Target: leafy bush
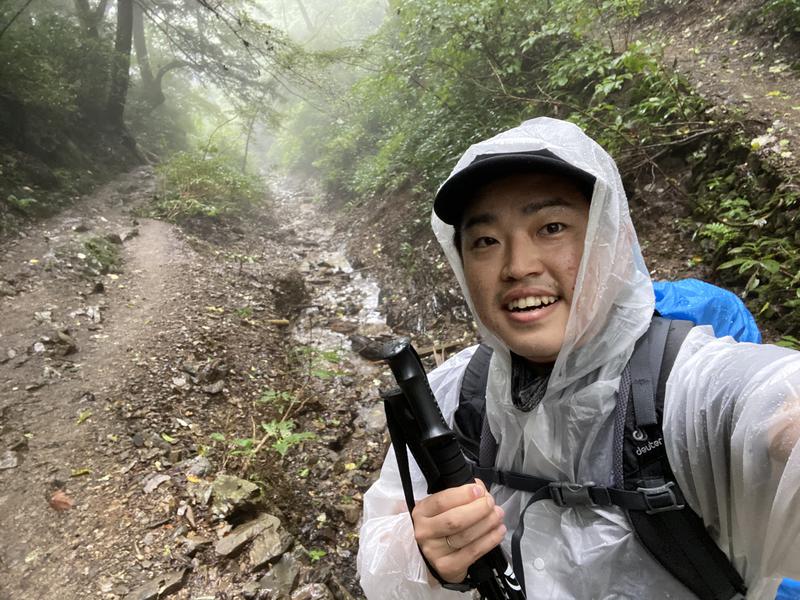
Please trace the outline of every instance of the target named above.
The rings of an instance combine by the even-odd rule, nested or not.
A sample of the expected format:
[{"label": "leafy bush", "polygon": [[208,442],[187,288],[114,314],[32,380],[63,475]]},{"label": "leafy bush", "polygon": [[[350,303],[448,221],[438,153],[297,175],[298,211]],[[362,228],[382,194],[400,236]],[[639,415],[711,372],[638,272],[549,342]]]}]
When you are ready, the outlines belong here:
[{"label": "leafy bush", "polygon": [[176,154],[167,162],[159,167],[159,172],[162,178],[162,192],[153,200],[152,209],[154,215],[172,221],[195,217],[211,217],[241,213],[263,199],[265,191],[259,179],[253,176],[241,173],[230,160],[220,156],[207,157],[200,153],[181,152]]},{"label": "leafy bush", "polygon": [[[692,157],[695,163],[707,169],[705,188],[696,191],[695,217],[704,223],[698,227],[698,235],[718,268],[718,274],[725,283],[744,286],[743,296],[754,313],[773,321],[775,327],[787,334],[796,334],[800,327],[800,196],[791,181],[782,183],[773,173],[770,148],[754,147],[740,136],[731,135],[726,148],[719,139],[711,140]],[[739,163],[735,171],[731,171],[730,165]]]},{"label": "leafy bush", "polygon": [[100,113],[105,96],[106,74],[113,49],[106,40],[87,37],[76,23],[66,17],[58,15],[41,15],[34,22],[24,23],[21,19],[4,34],[0,50],[0,91],[6,90],[26,107],[26,111],[44,113],[51,119],[51,125],[68,121],[80,110],[88,114]]},{"label": "leafy bush", "polygon": [[[640,2],[608,1],[595,4],[562,1],[540,2],[493,0],[465,3],[445,3],[429,0],[397,2],[397,10],[364,52],[378,60],[381,67],[352,86],[341,105],[341,119],[320,119],[309,127],[307,109],[295,110],[303,125],[290,120],[286,130],[315,143],[311,152],[312,162],[329,191],[358,202],[410,187],[429,197],[468,144],[532,116],[549,115],[573,119],[621,159],[621,168],[642,168],[648,155],[689,134],[687,126],[704,106],[700,98],[689,93],[684,80],[661,66],[661,48],[639,42],[607,47],[598,40],[597,20],[607,28],[632,20],[638,13]],[[428,203],[420,203],[420,213],[428,212]],[[308,148],[308,140],[293,145]]]}]

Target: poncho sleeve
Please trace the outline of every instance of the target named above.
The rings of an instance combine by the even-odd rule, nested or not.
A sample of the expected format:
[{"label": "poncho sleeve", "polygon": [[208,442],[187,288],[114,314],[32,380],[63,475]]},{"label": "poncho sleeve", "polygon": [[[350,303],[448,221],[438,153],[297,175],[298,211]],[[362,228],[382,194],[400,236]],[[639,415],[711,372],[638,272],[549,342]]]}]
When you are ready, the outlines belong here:
[{"label": "poncho sleeve", "polygon": [[[365,494],[357,564],[361,585],[367,598],[371,600],[430,600],[463,599],[469,595],[443,589],[431,578],[416,544],[412,523],[406,504],[394,450],[390,449],[382,467],[379,478]],[[461,380],[465,367],[476,348],[472,347],[461,352],[447,361],[429,375],[429,381],[445,419],[450,423],[457,407]],[[425,478],[409,454],[409,463],[415,498],[419,500],[427,495]]]},{"label": "poncho sleeve", "polygon": [[664,420],[664,438],[669,461],[689,504],[703,519],[713,537],[743,576],[749,588],[748,598],[773,598],[782,578],[800,579],[800,451],[794,443],[800,430],[800,352],[774,346],[734,342],[731,337],[716,339],[709,328],[699,327],[692,330],[681,348],[667,384]]}]

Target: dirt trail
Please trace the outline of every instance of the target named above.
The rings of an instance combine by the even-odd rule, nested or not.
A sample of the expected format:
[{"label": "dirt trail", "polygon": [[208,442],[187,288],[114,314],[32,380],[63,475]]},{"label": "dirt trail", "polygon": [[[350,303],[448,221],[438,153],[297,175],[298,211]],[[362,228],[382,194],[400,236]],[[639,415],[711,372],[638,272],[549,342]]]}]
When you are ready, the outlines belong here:
[{"label": "dirt trail", "polygon": [[[261,214],[239,223],[195,227],[193,234],[156,220],[134,219],[130,213],[154,192],[154,175],[142,168],[107,185],[71,209],[1,244],[0,283],[0,442],[0,600],[93,598],[147,600],[164,577],[175,576],[172,598],[212,598],[331,597],[342,600],[360,597],[354,569],[361,495],[374,478],[385,452],[383,418],[375,387],[381,375],[349,351],[348,333],[388,333],[376,310],[379,290],[346,262],[342,237],[302,188],[280,190],[272,205],[281,222]],[[214,543],[265,512],[278,517],[292,541],[286,553],[257,568],[248,564],[248,552],[222,557]],[[263,500],[225,518],[203,492],[225,474],[248,477],[262,485]],[[118,273],[94,274],[84,241],[110,238],[122,254]],[[315,436],[308,445],[288,440],[288,450],[279,455],[258,425],[277,418],[292,423],[298,432]],[[269,566],[278,559],[282,574],[279,594]]]},{"label": "dirt trail", "polygon": [[[170,290],[181,285],[190,251],[170,226],[149,219],[135,225],[124,206],[152,192],[152,173],[145,169],[136,171],[104,187],[78,206],[33,228],[23,238],[7,243],[0,270],[12,295],[2,298],[0,332],[2,388],[0,395],[0,444],[9,462],[18,466],[0,471],[0,527],[5,541],[0,550],[0,598],[90,598],[89,585],[103,561],[97,560],[115,545],[115,530],[124,522],[124,509],[115,500],[115,489],[122,475],[111,446],[124,429],[107,401],[131,353],[146,346],[153,317],[170,304]],[[135,235],[122,246],[122,256],[129,266],[122,275],[83,276],[85,251],[79,240],[112,235]],[[75,509],[61,514],[47,504],[55,490],[68,488],[70,497],[79,500]]]}]

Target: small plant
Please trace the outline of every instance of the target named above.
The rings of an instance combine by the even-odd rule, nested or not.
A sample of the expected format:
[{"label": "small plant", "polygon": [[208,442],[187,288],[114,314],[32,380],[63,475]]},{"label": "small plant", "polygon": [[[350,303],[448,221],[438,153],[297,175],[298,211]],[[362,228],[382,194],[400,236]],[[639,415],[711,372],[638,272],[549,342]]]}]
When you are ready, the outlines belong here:
[{"label": "small plant", "polygon": [[250,255],[238,253],[227,253],[227,258],[237,263],[238,265],[238,275],[241,275],[245,264],[253,264],[257,262],[257,257]]},{"label": "small plant", "polygon": [[287,412],[297,401],[297,397],[294,393],[287,391],[283,391],[271,389],[267,389],[262,394],[258,400],[259,403],[273,405],[282,413]]},{"label": "small plant", "polygon": [[341,361],[341,356],[337,350],[322,350],[309,346],[299,346],[293,350],[295,360],[301,364],[305,373],[308,378],[315,378],[323,380],[327,380],[337,376],[347,375],[346,372],[332,366],[338,366]]},{"label": "small plant", "polygon": [[102,237],[94,237],[84,241],[84,246],[89,256],[88,263],[102,273],[118,272],[121,262],[121,257],[118,245]]},{"label": "small plant", "polygon": [[295,432],[296,423],[291,419],[279,421],[274,420],[267,423],[262,423],[261,427],[266,433],[265,438],[274,439],[271,447],[282,457],[286,455],[290,448],[302,442],[315,439],[316,435],[312,432]]},{"label": "small plant", "polygon": [[320,549],[312,549],[307,551],[309,559],[312,563],[316,562],[327,555],[327,551]]},{"label": "small plant", "polygon": [[252,318],[253,314],[253,309],[249,306],[239,308],[235,309],[235,312],[240,319],[246,320]]},{"label": "small plant", "polygon": [[23,198],[17,198],[15,195],[11,194],[7,198],[7,203],[10,207],[23,214],[28,215],[35,214],[40,205],[37,200],[29,197]]}]

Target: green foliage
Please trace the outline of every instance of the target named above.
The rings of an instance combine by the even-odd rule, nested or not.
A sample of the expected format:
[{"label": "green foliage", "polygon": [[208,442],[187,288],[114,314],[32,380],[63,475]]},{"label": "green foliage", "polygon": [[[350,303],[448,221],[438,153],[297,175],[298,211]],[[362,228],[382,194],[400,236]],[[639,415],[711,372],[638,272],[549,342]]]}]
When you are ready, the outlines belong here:
[{"label": "green foliage", "polygon": [[338,351],[334,350],[320,350],[311,346],[298,346],[293,349],[292,354],[293,361],[298,368],[302,371],[303,376],[307,379],[312,379],[327,380],[337,376],[346,375],[346,372],[339,369],[338,366],[341,361],[341,357]]},{"label": "green foliage", "polygon": [[768,0],[758,11],[758,17],[761,22],[781,36],[789,38],[800,43],[800,3],[795,0]]},{"label": "green foliage", "polygon": [[19,198],[12,194],[7,197],[6,201],[9,207],[25,215],[32,215],[38,213],[39,204],[37,200],[31,197]]},{"label": "green foliage", "polygon": [[295,432],[296,424],[291,418],[286,420],[273,420],[267,423],[262,423],[261,426],[265,432],[267,437],[273,439],[271,447],[274,450],[282,457],[286,455],[290,448],[305,441],[314,440],[317,436],[312,432]]},{"label": "green foliage", "polygon": [[[776,327],[788,333],[800,331],[800,232],[800,198],[790,184],[778,185],[770,174],[770,159],[757,148],[734,136],[729,147],[720,153],[720,140],[709,140],[709,149],[701,149],[698,160],[713,171],[707,175],[705,190],[697,191],[696,218],[706,223],[698,227],[699,238],[714,259],[720,276],[729,284],[743,286],[745,297],[752,311],[764,318],[772,319]],[[750,154],[749,160],[741,161],[735,172],[730,169],[732,158]],[[711,145],[718,156],[714,163],[707,158],[712,152]]]},{"label": "green foliage", "polygon": [[312,549],[307,552],[309,559],[312,563],[319,561],[322,558],[327,555],[327,551],[320,549]]},{"label": "green foliage", "polygon": [[100,273],[117,272],[121,264],[120,247],[107,239],[102,237],[93,237],[83,242],[84,247],[89,255],[87,262],[93,265]]},{"label": "green foliage", "polygon": [[[704,106],[699,98],[689,93],[683,79],[661,67],[661,48],[642,43],[625,43],[618,49],[597,39],[597,24],[606,31],[631,22],[641,10],[641,2],[611,1],[596,3],[488,0],[450,3],[428,0],[395,2],[395,13],[364,50],[379,67],[353,85],[335,109],[337,118],[308,119],[311,109],[307,106],[294,110],[286,129],[296,140],[282,145],[304,151],[328,190],[359,203],[409,187],[421,197],[430,196],[468,144],[534,115],[566,116],[580,125],[622,159],[622,167],[644,165],[643,148],[658,148],[687,135],[687,125]],[[284,159],[297,162],[301,152],[286,153]],[[428,212],[428,204],[419,202],[419,218]]]},{"label": "green foliage", "polygon": [[289,391],[283,391],[268,389],[263,392],[258,401],[263,404],[273,405],[280,413],[286,413],[288,409],[295,405],[297,401],[297,396],[293,393]]},{"label": "green foliage", "polygon": [[162,192],[153,200],[152,209],[154,215],[172,221],[176,221],[193,217],[212,217],[241,213],[262,200],[265,192],[260,181],[255,177],[241,173],[230,160],[220,156],[207,157],[200,153],[181,152],[175,155],[167,162],[158,168],[163,181]]},{"label": "green foliage", "polygon": [[26,112],[35,112],[47,115],[51,126],[68,122],[80,110],[86,113],[96,113],[100,111],[105,97],[106,75],[112,51],[111,45],[106,41],[85,36],[78,25],[67,17],[55,14],[37,16],[34,22],[20,19],[4,35],[0,44],[0,90],[8,90],[25,108]]}]

